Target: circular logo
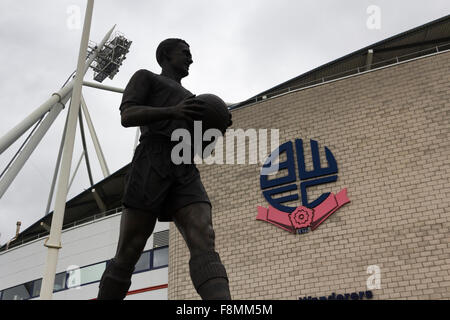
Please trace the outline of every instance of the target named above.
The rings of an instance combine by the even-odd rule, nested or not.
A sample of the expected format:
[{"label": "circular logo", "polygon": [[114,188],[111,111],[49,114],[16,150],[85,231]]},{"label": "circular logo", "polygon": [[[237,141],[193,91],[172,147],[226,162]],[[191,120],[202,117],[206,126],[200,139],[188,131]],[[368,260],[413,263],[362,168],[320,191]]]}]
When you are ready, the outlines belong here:
[{"label": "circular logo", "polygon": [[[305,207],[310,208],[314,208],[325,200],[330,193],[325,193],[312,201],[309,201],[307,191],[308,187],[337,181],[337,175],[338,171],[337,164],[333,155],[329,149],[325,147],[325,156],[329,166],[321,167],[318,144],[316,140],[310,140],[310,144],[313,166],[313,170],[306,170],[303,143],[303,139],[295,139],[295,150],[293,141],[288,141],[281,145],[269,155],[261,169],[260,182],[261,188],[263,195],[270,205],[279,210],[285,212],[292,213],[297,207],[285,205],[285,203],[299,200],[299,193],[301,197],[301,204]],[[297,217],[298,224],[301,224],[302,219],[307,219],[309,215],[304,215],[303,218]],[[286,160],[281,162],[279,160],[281,155],[285,155]],[[295,161],[294,150],[296,157],[297,161]]]}]

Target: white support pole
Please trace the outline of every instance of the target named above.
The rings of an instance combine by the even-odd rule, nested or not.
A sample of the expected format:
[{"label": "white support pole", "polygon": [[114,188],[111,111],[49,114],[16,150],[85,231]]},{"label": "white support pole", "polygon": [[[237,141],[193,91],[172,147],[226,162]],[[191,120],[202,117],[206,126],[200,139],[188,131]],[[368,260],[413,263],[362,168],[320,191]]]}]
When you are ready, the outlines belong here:
[{"label": "white support pole", "polygon": [[67,127],[68,117],[69,113],[67,113],[65,124],[63,129],[62,136],[59,149],[57,158],[53,175],[52,182],[50,190],[46,208],[44,215],[45,216],[49,213],[51,204],[53,199],[53,195],[57,177],[60,166],[61,156],[62,158],[62,153],[64,145],[66,131]]},{"label": "white support pole", "polygon": [[55,204],[55,208],[52,219],[50,234],[44,245],[48,248],[45,272],[43,277],[40,298],[43,300],[52,300],[59,249],[61,248],[61,231],[63,225],[68,183],[73,152],[74,142],[78,115],[80,107],[81,93],[87,50],[93,10],[94,0],[88,0],[87,5],[78,57],[78,61],[71,100],[66,134],[60,172],[57,188]]},{"label": "white support pole", "polygon": [[365,71],[370,70],[371,68],[372,63],[373,59],[373,53],[374,53],[373,49],[369,49],[367,53],[366,60],[366,66]]},{"label": "white support pole", "polygon": [[[67,115],[62,137],[59,151],[52,181],[51,187],[47,204],[46,210],[44,215],[47,215],[49,212],[53,197],[54,188],[56,184],[56,181],[60,165],[61,157],[64,144],[66,130],[68,117],[69,112]],[[107,40],[112,32],[114,28],[114,26],[107,34],[102,41],[99,47],[98,48],[102,48],[103,45]],[[99,50],[100,49],[97,49],[95,53],[95,57],[96,56]]]},{"label": "white support pole", "polygon": [[66,95],[70,93],[72,86],[69,84],[53,95],[37,109],[34,111],[6,134],[0,138],[0,155],[13,143],[34,124],[57,103],[61,101]]},{"label": "white support pole", "polygon": [[72,177],[69,183],[67,190],[67,192],[69,192],[72,184],[76,175],[82,160],[85,155],[85,151],[83,149],[83,151],[78,162],[72,175]]},{"label": "white support pole", "polygon": [[107,209],[104,203],[101,199],[96,189],[92,189],[91,191],[96,202],[101,212],[106,212],[107,210]]},{"label": "white support pole", "polygon": [[19,155],[12,164],[8,170],[0,181],[0,198],[2,197],[12,182],[24,165],[41,140],[55,120],[61,111],[63,109],[64,105],[60,103],[56,103],[53,107],[48,114],[41,123],[36,131],[27,143]]},{"label": "white support pole", "polygon": [[109,86],[108,86],[96,83],[85,81],[83,81],[83,85],[86,86],[103,90],[115,92],[119,93],[123,93],[124,91],[125,90],[120,88]]},{"label": "white support pole", "polygon": [[[0,139],[0,155],[12,144],[35,123],[56,103],[60,102],[66,95],[70,93],[73,88],[74,84],[74,78],[71,81],[57,92],[52,94],[52,96],[39,107],[18,124],[3,136]],[[88,60],[84,64],[84,68],[80,70],[78,74],[85,74],[89,68],[91,64],[97,56],[100,50],[104,45],[111,35],[115,25],[114,25],[106,35],[101,42],[95,51],[91,55]]]},{"label": "white support pole", "polygon": [[82,94],[81,99],[81,104],[82,110],[86,120],[88,127],[93,143],[102,171],[103,175],[106,179],[110,174],[106,161],[97,136],[96,132],[94,127],[84,98]]},{"label": "white support pole", "polygon": [[[90,163],[88,153],[84,131],[84,128],[82,116],[81,109],[79,109],[79,122],[81,139],[84,152],[85,161],[89,180],[90,181],[90,185],[93,186],[94,184],[91,167],[90,168]],[[81,100],[81,95],[80,98]]]}]

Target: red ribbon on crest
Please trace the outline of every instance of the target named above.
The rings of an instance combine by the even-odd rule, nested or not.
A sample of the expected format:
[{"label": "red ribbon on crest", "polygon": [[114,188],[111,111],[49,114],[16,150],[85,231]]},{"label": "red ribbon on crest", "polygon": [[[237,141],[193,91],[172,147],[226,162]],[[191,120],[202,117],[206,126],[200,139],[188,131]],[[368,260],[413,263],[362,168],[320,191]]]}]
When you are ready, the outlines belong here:
[{"label": "red ribbon on crest", "polygon": [[292,233],[297,233],[297,230],[310,227],[313,231],[332,214],[344,205],[350,202],[347,196],[347,189],[345,188],[336,194],[336,195],[332,193],[322,202],[314,208],[309,208],[302,206],[297,207],[292,213],[283,212],[270,206],[266,208],[258,205],[258,213],[256,219],[258,220],[265,221]]}]

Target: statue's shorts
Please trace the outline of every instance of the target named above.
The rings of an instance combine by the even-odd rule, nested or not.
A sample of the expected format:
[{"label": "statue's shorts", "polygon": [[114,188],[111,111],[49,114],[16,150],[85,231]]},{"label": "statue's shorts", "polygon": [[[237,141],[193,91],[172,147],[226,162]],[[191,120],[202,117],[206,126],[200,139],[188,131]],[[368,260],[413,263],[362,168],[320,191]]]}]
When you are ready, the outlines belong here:
[{"label": "statue's shorts", "polygon": [[172,161],[171,156],[172,148],[179,142],[172,142],[169,137],[154,136],[141,140],[135,151],[130,170],[125,180],[125,188],[122,203],[125,207],[138,209],[149,213],[157,217],[159,221],[173,221],[172,215],[181,208],[190,204],[200,202],[211,204],[205,189],[201,180],[199,172],[194,163],[190,164],[181,164],[177,165]]}]

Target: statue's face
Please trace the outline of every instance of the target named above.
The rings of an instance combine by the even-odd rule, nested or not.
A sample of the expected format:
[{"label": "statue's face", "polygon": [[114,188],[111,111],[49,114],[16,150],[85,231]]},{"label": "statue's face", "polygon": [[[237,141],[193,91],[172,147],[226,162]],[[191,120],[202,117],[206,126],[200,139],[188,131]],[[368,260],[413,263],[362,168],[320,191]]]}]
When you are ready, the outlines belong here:
[{"label": "statue's face", "polygon": [[176,48],[171,51],[169,55],[169,62],[175,71],[183,77],[186,77],[189,73],[189,67],[193,62],[191,54],[188,46],[183,43],[179,43]]}]

